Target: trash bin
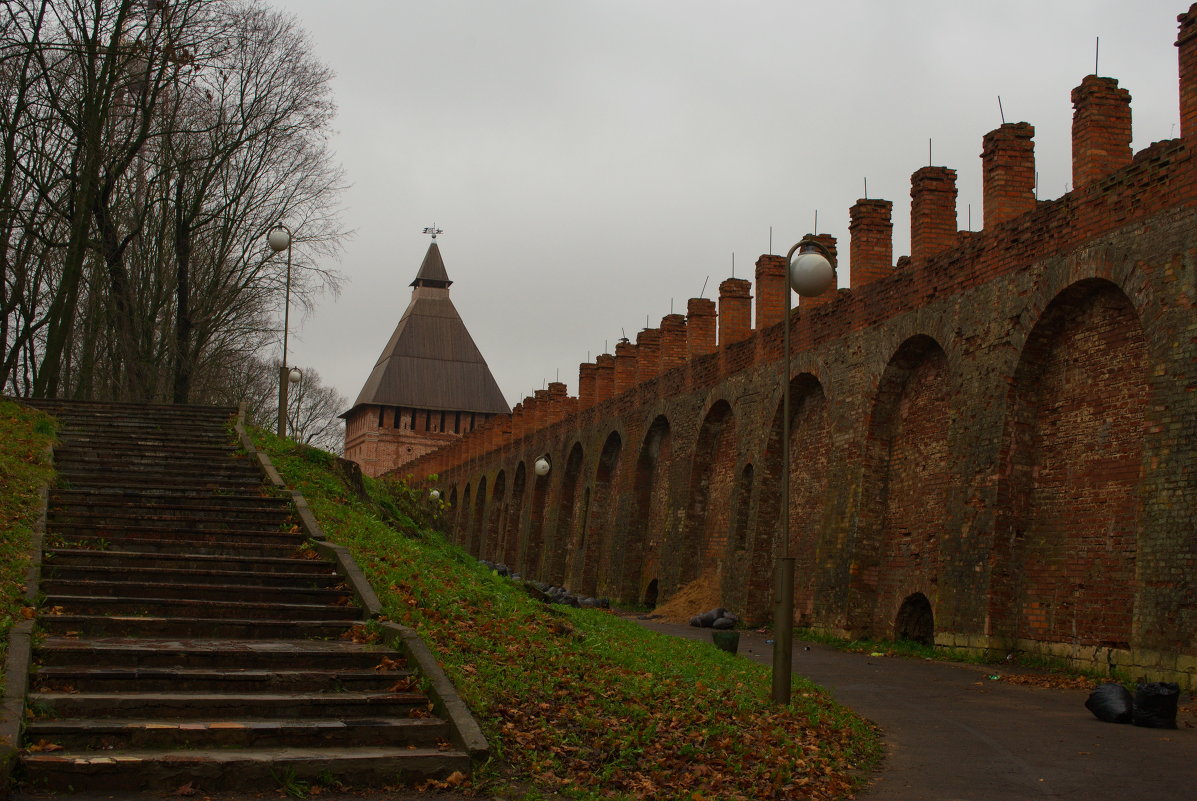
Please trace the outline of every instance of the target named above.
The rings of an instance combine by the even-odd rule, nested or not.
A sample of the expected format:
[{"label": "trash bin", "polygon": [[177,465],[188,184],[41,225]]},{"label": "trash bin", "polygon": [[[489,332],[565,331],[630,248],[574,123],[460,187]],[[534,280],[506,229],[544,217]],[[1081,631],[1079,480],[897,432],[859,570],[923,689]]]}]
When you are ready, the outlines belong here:
[{"label": "trash bin", "polygon": [[712,641],[716,647],[733,655],[737,653],[740,633],[734,630],[712,630]]}]

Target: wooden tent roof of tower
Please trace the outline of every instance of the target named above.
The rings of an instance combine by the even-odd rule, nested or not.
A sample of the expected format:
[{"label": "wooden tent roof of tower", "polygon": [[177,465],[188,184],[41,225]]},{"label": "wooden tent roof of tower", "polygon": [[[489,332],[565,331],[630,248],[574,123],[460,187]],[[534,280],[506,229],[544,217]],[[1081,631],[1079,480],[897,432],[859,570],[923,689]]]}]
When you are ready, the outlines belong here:
[{"label": "wooden tent roof of tower", "polygon": [[449,297],[449,279],[435,239],[430,245],[412,286],[412,298],[352,407],[343,417],[364,405],[393,406],[493,414],[511,412],[489,368]]}]

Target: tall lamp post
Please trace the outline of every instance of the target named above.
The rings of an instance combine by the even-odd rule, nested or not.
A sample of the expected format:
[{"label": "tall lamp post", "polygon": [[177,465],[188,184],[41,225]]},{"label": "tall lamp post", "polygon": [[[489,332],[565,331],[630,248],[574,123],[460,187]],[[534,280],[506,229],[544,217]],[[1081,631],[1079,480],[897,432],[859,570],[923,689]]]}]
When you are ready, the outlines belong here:
[{"label": "tall lamp post", "polygon": [[290,383],[297,383],[301,377],[300,370],[288,368],[289,301],[291,280],[292,233],[287,226],[279,223],[268,233],[267,240],[272,252],[278,253],[285,249],[287,253],[286,270],[284,324],[282,347],[282,360],[279,371],[277,434],[281,437],[286,436],[287,420],[288,387]]},{"label": "tall lamp post", "polygon": [[793,614],[795,563],[790,544],[791,398],[790,384],[791,358],[791,289],[803,297],[819,296],[835,283],[836,275],[831,253],[828,248],[809,235],[790,248],[786,258],[788,275],[783,332],[784,347],[783,370],[782,471],[782,555],[776,558],[774,574],[774,642],[772,684],[772,701],[778,704],[789,704],[791,697]]}]

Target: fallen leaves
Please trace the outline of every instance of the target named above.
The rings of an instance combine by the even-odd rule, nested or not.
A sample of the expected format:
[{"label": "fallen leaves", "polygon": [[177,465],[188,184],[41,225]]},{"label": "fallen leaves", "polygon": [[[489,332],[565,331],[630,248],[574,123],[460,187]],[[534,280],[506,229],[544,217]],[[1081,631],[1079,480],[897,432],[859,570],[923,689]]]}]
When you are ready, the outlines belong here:
[{"label": "fallen leaves", "polygon": [[405,658],[392,658],[387,656],[383,656],[378,664],[373,667],[374,671],[396,671],[404,668],[408,665]]},{"label": "fallen leaves", "polygon": [[1070,689],[1091,691],[1098,683],[1095,679],[1081,676],[1072,676],[1060,674],[1045,674],[1027,673],[1025,674],[1003,674],[998,678],[1003,682],[1026,686],[1032,686],[1051,689]]},{"label": "fallen leaves", "polygon": [[369,629],[363,624],[356,624],[341,635],[341,639],[350,641],[356,644],[368,644],[376,642],[380,639],[380,635],[375,631]]},{"label": "fallen leaves", "polygon": [[65,750],[63,746],[43,739],[25,748],[29,753],[49,752],[55,752]]}]

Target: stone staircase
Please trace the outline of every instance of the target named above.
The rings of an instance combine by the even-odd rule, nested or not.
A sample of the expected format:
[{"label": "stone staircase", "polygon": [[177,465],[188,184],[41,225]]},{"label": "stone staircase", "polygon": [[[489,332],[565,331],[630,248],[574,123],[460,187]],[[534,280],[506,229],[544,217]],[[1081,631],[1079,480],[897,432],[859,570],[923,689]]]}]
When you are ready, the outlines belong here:
[{"label": "stone staircase", "polygon": [[345,638],[364,616],[343,578],[305,546],[289,499],[264,486],[257,461],[235,453],[228,427],[235,410],[188,406],[151,406],[41,401],[32,404],[58,417],[60,442],[54,451],[60,486],[50,493],[40,589],[45,597],[36,620],[44,636],[34,649],[22,779],[26,791],[174,791],[187,786],[198,791],[269,789],[315,780],[357,786],[398,784],[470,770],[470,755],[454,744],[451,723],[437,716],[401,652]]}]

